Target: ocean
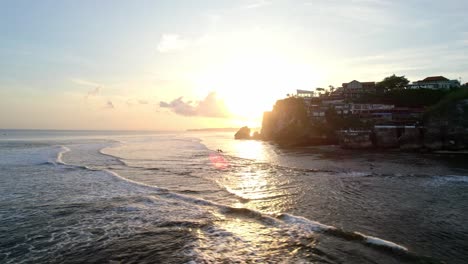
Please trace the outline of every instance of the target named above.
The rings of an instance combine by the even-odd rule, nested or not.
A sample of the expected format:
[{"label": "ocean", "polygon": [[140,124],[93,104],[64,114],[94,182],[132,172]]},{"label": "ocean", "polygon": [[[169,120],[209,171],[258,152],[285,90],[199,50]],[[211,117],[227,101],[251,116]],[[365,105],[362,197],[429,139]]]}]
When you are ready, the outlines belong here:
[{"label": "ocean", "polygon": [[352,151],[333,146],[287,149],[266,142],[233,140],[233,132],[156,132],[0,130],[0,263],[468,263],[468,156],[464,154],[436,154],[402,153],[395,151]]}]

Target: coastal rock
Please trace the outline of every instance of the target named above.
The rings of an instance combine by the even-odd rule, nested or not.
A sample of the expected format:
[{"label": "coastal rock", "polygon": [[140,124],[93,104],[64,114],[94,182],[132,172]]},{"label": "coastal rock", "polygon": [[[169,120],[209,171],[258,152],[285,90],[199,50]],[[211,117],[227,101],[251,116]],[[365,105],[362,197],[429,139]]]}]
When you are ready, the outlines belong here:
[{"label": "coastal rock", "polygon": [[273,111],[264,113],[263,117],[261,134],[263,140],[273,141],[282,145],[288,146],[305,144],[305,143],[310,141],[310,123],[308,119],[303,100],[291,97],[282,100],[278,100],[274,106]]},{"label": "coastal rock", "polygon": [[467,148],[468,140],[468,131],[465,129],[461,127],[455,127],[448,130],[443,142],[444,149],[451,150],[460,150],[465,149]]},{"label": "coastal rock", "polygon": [[442,149],[453,150],[457,150],[466,149],[468,146],[468,88],[463,88],[453,93],[442,100],[436,105],[426,114],[425,119],[426,132],[424,135],[424,146],[431,150],[438,150]]},{"label": "coastal rock", "polygon": [[376,146],[380,148],[394,148],[399,147],[398,136],[397,129],[393,127],[389,128],[375,128],[374,131],[375,134]]},{"label": "coastal rock", "polygon": [[406,127],[404,130],[403,134],[398,138],[399,146],[401,150],[417,150],[422,148],[423,146],[422,137],[422,133],[421,129],[417,127],[411,128]]},{"label": "coastal rock", "polygon": [[443,148],[443,139],[442,141],[443,135],[443,129],[440,128],[442,127],[436,127],[432,126],[430,127],[426,127],[426,130],[424,135],[424,139],[423,143],[424,147],[430,150],[439,150]]},{"label": "coastal rock", "polygon": [[237,139],[251,139],[250,132],[251,134],[251,130],[247,126],[243,126],[245,127],[240,128],[235,134],[234,138]]},{"label": "coastal rock", "polygon": [[370,131],[342,131],[338,133],[338,134],[340,146],[343,148],[352,149],[364,149],[371,148],[373,147],[372,138],[372,132]]},{"label": "coastal rock", "polygon": [[262,138],[261,134],[257,131],[255,131],[252,136],[251,138],[255,140],[261,140]]}]

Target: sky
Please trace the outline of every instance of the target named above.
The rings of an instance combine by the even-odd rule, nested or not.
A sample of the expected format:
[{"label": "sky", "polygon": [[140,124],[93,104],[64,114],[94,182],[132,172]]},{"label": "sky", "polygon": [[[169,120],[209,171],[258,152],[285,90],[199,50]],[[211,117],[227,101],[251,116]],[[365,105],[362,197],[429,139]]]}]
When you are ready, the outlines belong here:
[{"label": "sky", "polygon": [[90,0],[70,1],[0,0],[0,128],[36,129],[181,130],[190,128],[260,126],[262,111],[270,110],[275,101],[298,89],[312,90],[318,87],[338,86],[348,81],[379,81],[392,74],[404,75],[412,82],[428,76],[441,75],[468,83],[468,0],[431,1],[415,0],[398,1],[376,0],[296,0],[244,0],[150,1]]}]

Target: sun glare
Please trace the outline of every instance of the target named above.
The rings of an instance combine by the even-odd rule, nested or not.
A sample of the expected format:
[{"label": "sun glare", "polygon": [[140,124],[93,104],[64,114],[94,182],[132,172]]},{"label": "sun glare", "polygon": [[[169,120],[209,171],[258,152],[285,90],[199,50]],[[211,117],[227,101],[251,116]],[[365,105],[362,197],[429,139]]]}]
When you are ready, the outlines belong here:
[{"label": "sun glare", "polygon": [[312,88],[317,82],[316,71],[309,65],[303,65],[289,61],[283,58],[270,56],[246,55],[239,55],[214,68],[207,69],[196,77],[197,88],[208,92],[208,90],[217,92],[218,97],[223,100],[233,117],[250,120],[251,122],[260,120],[264,111],[270,110],[277,99],[285,97],[287,93],[292,93],[296,89]]}]

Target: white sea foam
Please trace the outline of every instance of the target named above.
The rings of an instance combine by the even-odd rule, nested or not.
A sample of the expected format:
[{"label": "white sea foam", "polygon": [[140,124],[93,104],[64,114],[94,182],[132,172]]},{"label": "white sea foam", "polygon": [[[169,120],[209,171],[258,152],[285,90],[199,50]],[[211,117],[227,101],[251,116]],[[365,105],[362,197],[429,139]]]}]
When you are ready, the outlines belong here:
[{"label": "white sea foam", "polygon": [[300,227],[303,229],[310,231],[318,231],[335,230],[336,228],[332,226],[326,225],[306,218],[298,216],[294,216],[289,214],[282,214],[279,216],[279,220],[280,219],[287,223],[295,225]]},{"label": "white sea foam", "polygon": [[63,162],[62,158],[65,153],[70,152],[70,149],[69,148],[64,146],[60,146],[61,150],[60,153],[59,151],[55,160],[55,163],[65,165],[65,163]]},{"label": "white sea foam", "polygon": [[468,176],[460,175],[446,175],[448,176],[444,176],[443,179],[448,182],[468,182]]},{"label": "white sea foam", "polygon": [[436,187],[443,186],[451,184],[463,184],[468,183],[468,176],[462,175],[446,175],[442,176],[435,176],[431,177],[429,181],[425,183],[429,186],[433,186]]},{"label": "white sea foam", "polygon": [[409,250],[405,247],[390,241],[385,240],[375,237],[362,234],[358,232],[353,232],[365,238],[365,242],[369,244],[380,246],[384,246],[390,248],[404,251],[408,251]]},{"label": "white sea foam", "polygon": [[303,217],[286,214],[283,214],[278,217],[282,220],[287,223],[292,224],[306,231],[313,232],[340,231],[338,232],[331,232],[340,237],[346,238],[358,236],[363,239],[365,243],[373,245],[381,246],[393,249],[404,251],[408,251],[409,250],[405,247],[397,244],[393,242],[382,239],[376,237],[365,235],[361,233],[357,232],[347,232],[342,230],[338,230],[336,227],[323,224]]},{"label": "white sea foam", "polygon": [[[204,207],[207,206],[213,209],[216,208],[222,213],[240,213],[247,217],[253,217],[260,220],[266,224],[288,229],[291,228],[297,230],[301,230],[306,233],[313,232],[324,232],[331,231],[330,235],[335,235],[347,239],[347,233],[351,236],[356,235],[360,238],[356,239],[366,244],[381,246],[404,251],[407,251],[407,248],[398,244],[375,237],[355,232],[348,233],[344,231],[340,230],[333,226],[326,225],[300,216],[296,216],[288,214],[282,214],[275,218],[257,211],[245,208],[235,208],[217,203],[183,194],[173,193],[166,189],[132,180],[122,176],[111,170],[104,169],[99,170],[131,184],[143,187],[150,188],[155,191],[168,198],[172,198],[185,203]],[[62,159],[63,155],[71,150],[65,146],[61,146],[61,150],[57,156],[56,162],[61,165],[68,166],[73,166],[75,165],[66,164]],[[83,167],[87,169],[92,169],[87,167]],[[100,153],[106,155],[106,154],[107,153]]]}]

